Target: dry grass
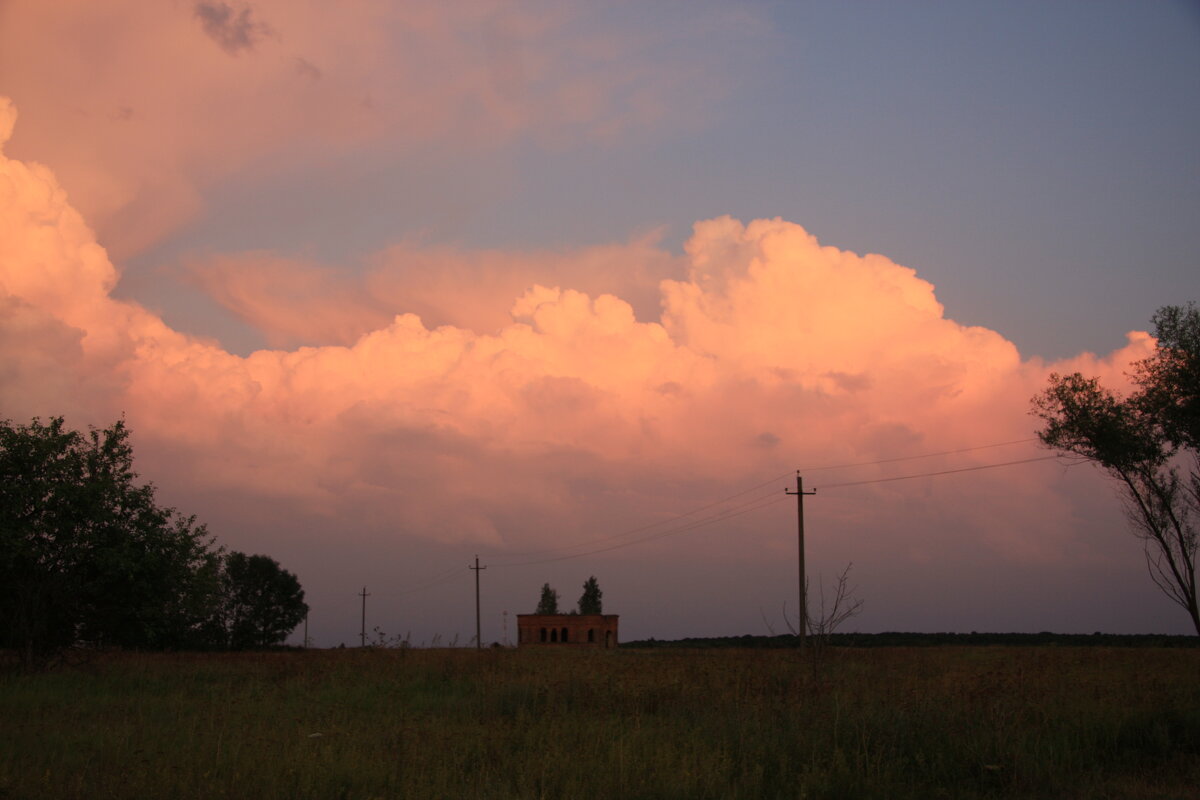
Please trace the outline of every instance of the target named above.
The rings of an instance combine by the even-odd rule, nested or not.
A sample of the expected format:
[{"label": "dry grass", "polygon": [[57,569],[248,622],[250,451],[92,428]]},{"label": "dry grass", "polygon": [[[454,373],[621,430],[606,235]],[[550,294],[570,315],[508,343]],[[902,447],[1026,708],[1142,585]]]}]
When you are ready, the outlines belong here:
[{"label": "dry grass", "polygon": [[348,650],[230,655],[114,655],[78,670],[0,678],[0,798],[280,797],[284,798],[480,797],[485,798],[984,798],[1189,798],[1200,784],[1200,650],[1190,649],[1024,648],[988,647],[833,651],[818,677],[791,650],[597,651]]}]

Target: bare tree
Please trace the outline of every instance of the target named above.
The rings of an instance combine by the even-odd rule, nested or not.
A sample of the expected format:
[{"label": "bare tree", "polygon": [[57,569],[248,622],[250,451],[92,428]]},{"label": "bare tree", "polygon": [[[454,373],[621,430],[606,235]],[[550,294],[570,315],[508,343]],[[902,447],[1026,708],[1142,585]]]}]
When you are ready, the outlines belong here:
[{"label": "bare tree", "polygon": [[[863,601],[856,597],[857,587],[852,586],[849,579],[852,563],[848,563],[838,576],[827,596],[824,583],[819,580],[816,602],[811,602],[809,581],[806,576],[805,587],[807,626],[810,660],[814,677],[819,677],[820,668],[834,632],[846,621],[861,613]],[[790,632],[795,636],[799,636],[799,628],[788,616],[785,602],[783,612],[783,618]],[[775,633],[768,622],[768,630]]]},{"label": "bare tree", "polygon": [[857,588],[849,585],[849,577],[853,563],[849,563],[838,576],[827,604],[825,587],[819,584],[816,608],[810,601],[807,605],[808,631],[816,646],[827,645],[831,636],[843,622],[859,614],[864,602],[855,596]]}]

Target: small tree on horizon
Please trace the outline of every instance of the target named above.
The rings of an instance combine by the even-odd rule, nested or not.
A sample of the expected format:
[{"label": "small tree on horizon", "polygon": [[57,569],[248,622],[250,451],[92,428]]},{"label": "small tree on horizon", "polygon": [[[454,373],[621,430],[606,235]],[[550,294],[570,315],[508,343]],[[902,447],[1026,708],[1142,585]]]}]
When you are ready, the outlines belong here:
[{"label": "small tree on horizon", "polygon": [[220,606],[215,623],[220,628],[221,646],[234,650],[265,647],[281,642],[299,625],[308,611],[303,590],[296,576],[283,568],[273,559],[264,555],[249,555],[239,552],[230,552],[223,557],[221,565],[221,595]]},{"label": "small tree on horizon", "polygon": [[558,602],[559,596],[557,591],[551,588],[549,584],[545,583],[542,588],[540,600],[535,613],[540,614],[558,614]]},{"label": "small tree on horizon", "polygon": [[595,577],[591,576],[585,583],[583,587],[584,591],[579,600],[578,607],[580,614],[602,614],[602,592],[599,587]]}]

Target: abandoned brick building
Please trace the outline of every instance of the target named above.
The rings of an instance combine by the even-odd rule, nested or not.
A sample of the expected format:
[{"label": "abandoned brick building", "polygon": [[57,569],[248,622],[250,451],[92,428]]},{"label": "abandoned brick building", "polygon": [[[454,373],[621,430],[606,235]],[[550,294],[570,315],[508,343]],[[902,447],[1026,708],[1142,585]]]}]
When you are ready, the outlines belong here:
[{"label": "abandoned brick building", "polygon": [[518,646],[536,645],[614,648],[618,645],[618,625],[619,615],[601,614],[518,614]]}]

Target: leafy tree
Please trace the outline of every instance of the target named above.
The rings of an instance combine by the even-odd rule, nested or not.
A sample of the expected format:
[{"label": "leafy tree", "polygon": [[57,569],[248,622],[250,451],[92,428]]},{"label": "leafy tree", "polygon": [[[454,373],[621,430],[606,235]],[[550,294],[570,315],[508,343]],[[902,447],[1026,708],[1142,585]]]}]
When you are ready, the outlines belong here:
[{"label": "leafy tree", "polygon": [[602,593],[594,576],[590,576],[583,586],[583,593],[580,598],[578,604],[579,614],[602,614]]},{"label": "leafy tree", "polygon": [[1200,311],[1193,302],[1183,306],[1168,306],[1159,310],[1153,318],[1158,346],[1154,357],[1141,362],[1135,377],[1141,389],[1141,402],[1145,412],[1158,420],[1164,438],[1174,447],[1183,449],[1194,456],[1200,452]]},{"label": "leafy tree", "polygon": [[557,591],[552,589],[547,582],[542,588],[540,599],[535,614],[558,614],[558,602],[559,596]]},{"label": "leafy tree", "polygon": [[281,642],[304,618],[308,610],[300,583],[294,574],[283,569],[276,561],[265,555],[249,555],[232,551],[223,558],[220,581],[221,592],[218,628],[223,635],[223,645],[232,649],[264,647]]},{"label": "leafy tree", "polygon": [[1200,313],[1194,303],[1160,308],[1153,318],[1158,345],[1153,356],[1135,364],[1132,378],[1138,389],[1125,399],[1078,373],[1064,376],[1051,374],[1049,387],[1033,399],[1033,413],[1047,424],[1038,434],[1045,445],[1095,462],[1119,483],[1133,531],[1144,541],[1148,571],[1159,589],[1187,612],[1200,635],[1200,610],[1197,606],[1196,562],[1200,516]]},{"label": "leafy tree", "polygon": [[27,426],[0,420],[0,647],[15,649],[24,668],[45,666],[76,644],[85,643],[143,647],[183,646],[197,636],[209,611],[215,557],[205,527],[155,503],[153,485],[138,485],[127,430],[121,421],[104,430],[90,429],[86,435],[66,428],[61,417],[45,423],[36,418]]}]

